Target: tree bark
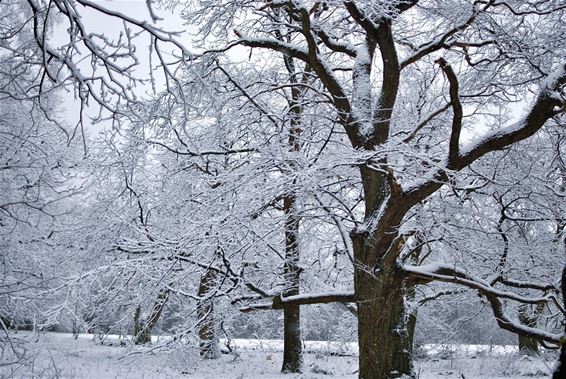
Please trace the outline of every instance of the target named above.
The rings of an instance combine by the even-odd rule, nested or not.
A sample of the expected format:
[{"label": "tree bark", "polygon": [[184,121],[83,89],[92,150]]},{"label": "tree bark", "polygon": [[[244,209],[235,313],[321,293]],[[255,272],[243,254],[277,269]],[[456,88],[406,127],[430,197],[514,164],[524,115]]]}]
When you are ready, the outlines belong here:
[{"label": "tree bark", "polygon": [[360,360],[359,379],[384,379],[399,378],[405,376],[414,377],[410,345],[410,338],[407,325],[408,317],[405,301],[406,292],[403,276],[389,268],[375,274],[370,273],[357,269],[355,275],[355,286],[358,309],[358,339]]},{"label": "tree bark", "polygon": [[198,319],[197,328],[197,333],[199,338],[200,354],[204,359],[217,359],[220,354],[219,343],[214,311],[214,302],[212,298],[207,298],[210,292],[211,288],[213,288],[217,273],[213,270],[208,270],[201,277],[198,292],[198,296],[202,299],[197,302],[197,315]]},{"label": "tree bark", "polygon": [[360,353],[359,379],[384,379],[399,378],[405,376],[414,377],[411,353],[409,346],[409,335],[407,327],[407,315],[405,307],[403,283],[394,274],[380,275],[375,279],[367,276],[357,274],[358,280],[365,278],[367,283],[371,280],[372,282],[381,281],[381,283],[367,286],[356,284],[357,289],[360,299],[358,303],[358,324],[359,330],[358,334]]},{"label": "tree bark", "polygon": [[[406,303],[407,289],[405,283],[406,276],[396,265],[396,258],[402,246],[396,238],[397,234],[396,228],[405,213],[393,205],[392,212],[386,212],[381,215],[384,222],[370,235],[365,231],[354,230],[351,235],[354,249],[355,267],[354,280],[355,292],[358,310],[359,379],[389,379],[405,377],[414,377],[411,342],[408,327],[409,313]],[[374,199],[366,199],[366,204],[381,205]],[[380,182],[387,185],[383,177]],[[387,199],[388,203],[384,208],[391,204]]]},{"label": "tree bark", "polygon": [[[294,214],[295,196],[288,196],[284,199],[285,221],[285,235],[286,243],[284,273],[285,283],[287,287],[283,294],[284,297],[298,295],[299,291],[300,277],[298,236],[299,226],[299,218]],[[282,372],[287,373],[298,373],[302,372],[303,357],[301,335],[300,312],[300,305],[296,304],[288,304],[283,308],[284,318],[284,348]]]}]

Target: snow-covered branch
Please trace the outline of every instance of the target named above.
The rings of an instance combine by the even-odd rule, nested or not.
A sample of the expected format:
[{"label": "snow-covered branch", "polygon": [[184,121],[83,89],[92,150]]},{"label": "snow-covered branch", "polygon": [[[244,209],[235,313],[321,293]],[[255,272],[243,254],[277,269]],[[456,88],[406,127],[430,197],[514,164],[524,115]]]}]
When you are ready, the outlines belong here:
[{"label": "snow-covered branch", "polygon": [[519,295],[511,292],[498,290],[485,281],[459,269],[453,266],[436,264],[428,264],[430,265],[416,266],[407,265],[403,266],[403,271],[408,274],[409,282],[413,284],[421,284],[433,281],[438,281],[458,284],[479,291],[489,302],[497,322],[501,328],[519,334],[558,344],[561,337],[560,335],[551,333],[524,325],[511,319],[505,314],[502,299],[510,299],[525,304],[535,304],[551,302],[556,306],[564,313],[564,310],[557,298],[553,295],[547,295],[540,297],[528,297]]}]

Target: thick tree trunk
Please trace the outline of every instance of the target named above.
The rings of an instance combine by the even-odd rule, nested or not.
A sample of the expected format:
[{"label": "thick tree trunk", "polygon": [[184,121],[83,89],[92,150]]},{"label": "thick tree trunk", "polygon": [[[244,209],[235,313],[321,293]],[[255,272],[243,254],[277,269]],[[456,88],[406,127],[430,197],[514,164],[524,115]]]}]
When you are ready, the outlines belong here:
[{"label": "thick tree trunk", "polygon": [[361,171],[365,197],[366,209],[365,222],[367,226],[363,229],[356,229],[351,234],[353,245],[355,262],[354,285],[358,314],[359,374],[359,379],[389,379],[405,377],[414,378],[411,343],[408,328],[409,309],[406,304],[407,290],[405,286],[405,276],[397,267],[396,260],[404,244],[397,238],[398,232],[397,228],[406,211],[396,198],[397,192],[396,183],[389,183],[386,175],[363,167]]},{"label": "thick tree trunk", "polygon": [[405,277],[394,265],[383,262],[384,252],[394,244],[390,237],[383,237],[379,240],[368,240],[367,235],[352,233],[356,264],[354,280],[356,300],[358,308],[359,379],[388,379],[404,377],[414,377],[411,350],[411,342],[408,327],[408,320],[409,314],[406,302],[407,291],[405,285]]},{"label": "thick tree trunk", "polygon": [[403,284],[403,278],[394,272],[383,271],[374,275],[358,269],[355,275],[355,286],[358,308],[358,337],[360,360],[359,379],[384,379],[399,378],[403,376],[414,377],[410,345],[410,338],[407,326],[408,316],[405,304],[405,288]]},{"label": "thick tree trunk", "polygon": [[207,296],[212,288],[213,288],[216,277],[216,272],[212,270],[208,270],[201,278],[198,291],[198,296],[202,299],[197,302],[197,318],[198,316],[197,333],[199,338],[200,354],[204,359],[217,359],[220,354],[219,343],[214,311],[214,302],[212,298],[207,298]]},{"label": "thick tree trunk", "polygon": [[[287,287],[283,294],[284,297],[291,296],[299,294],[300,276],[300,271],[299,262],[300,256],[298,236],[299,228],[299,219],[295,213],[294,207],[296,198],[293,196],[288,196],[284,199],[285,221],[285,230],[286,246],[284,271],[285,283]],[[300,373],[302,370],[303,359],[301,333],[300,314],[300,305],[289,305],[284,308],[284,346],[282,372],[287,373]]]}]

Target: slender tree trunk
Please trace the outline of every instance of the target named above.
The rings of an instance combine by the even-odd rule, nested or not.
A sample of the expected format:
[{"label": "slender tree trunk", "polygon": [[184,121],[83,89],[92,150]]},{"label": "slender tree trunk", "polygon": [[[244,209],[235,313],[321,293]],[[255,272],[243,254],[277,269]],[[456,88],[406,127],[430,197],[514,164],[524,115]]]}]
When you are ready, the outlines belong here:
[{"label": "slender tree trunk", "polygon": [[134,333],[133,331],[134,338],[134,343],[137,345],[145,344],[151,342],[151,333],[146,326],[144,321],[141,315],[141,307],[142,306],[138,305],[135,310],[134,315]]},{"label": "slender tree trunk", "polygon": [[[291,296],[299,294],[300,275],[299,258],[299,243],[298,239],[299,223],[299,219],[294,213],[295,196],[287,196],[284,200],[285,218],[285,230],[286,246],[284,271],[285,283],[287,287],[283,294],[284,297]],[[284,317],[284,348],[282,372],[287,373],[301,373],[303,361],[302,348],[300,316],[300,305],[288,305],[283,309]]]},{"label": "slender tree trunk", "polygon": [[136,307],[134,315],[134,344],[139,345],[149,343],[151,343],[152,331],[159,319],[169,296],[169,290],[161,290],[152,308],[148,318],[146,320],[142,315],[142,310],[140,304]]},{"label": "slender tree trunk", "polygon": [[[408,346],[411,357],[413,356],[415,335],[415,331],[416,329],[418,312],[420,304],[416,300],[416,289],[414,285],[407,287],[407,291],[408,313],[407,329],[408,335]],[[422,240],[420,233],[415,233],[413,236],[415,245],[409,259],[412,265],[419,265],[419,261],[421,256],[423,247]]]},{"label": "slender tree trunk", "polygon": [[[290,192],[283,200],[283,205],[285,216],[285,256],[284,273],[286,289],[283,293],[284,297],[300,294],[300,259],[299,234],[300,218],[297,213],[296,204],[297,198],[295,192]],[[282,373],[302,373],[303,355],[301,332],[300,305],[289,305],[284,308],[284,345]],[[291,151],[297,152],[301,150],[300,136],[302,132],[302,108],[301,103],[303,96],[303,90],[296,85],[291,88],[291,97],[289,104],[290,126],[288,144]],[[290,75],[290,83],[297,84],[295,64],[292,58],[284,56],[286,67]],[[307,80],[303,74],[303,81]]]},{"label": "slender tree trunk", "polygon": [[[407,329],[408,337],[408,341],[407,343],[409,350],[410,355],[413,356],[414,346],[415,333],[417,321],[418,311],[418,304],[410,304],[408,311]],[[407,290],[407,301],[414,301],[415,297],[415,288],[410,286]]]},{"label": "slender tree trunk", "polygon": [[198,292],[198,296],[202,299],[197,302],[197,318],[198,316],[197,333],[199,338],[200,352],[201,357],[208,359],[217,359],[220,354],[217,328],[214,311],[214,302],[212,298],[206,298],[213,286],[216,279],[216,272],[212,270],[207,270],[205,274],[201,276]]}]

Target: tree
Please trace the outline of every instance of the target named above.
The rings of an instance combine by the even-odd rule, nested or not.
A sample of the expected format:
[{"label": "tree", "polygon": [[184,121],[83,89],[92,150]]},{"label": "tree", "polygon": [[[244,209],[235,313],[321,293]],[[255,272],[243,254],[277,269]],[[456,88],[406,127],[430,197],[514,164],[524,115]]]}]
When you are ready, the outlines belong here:
[{"label": "tree", "polygon": [[[171,43],[180,50],[180,61],[167,62],[160,58],[165,77],[175,82],[174,69],[191,58],[208,59],[239,45],[266,52],[267,61],[275,53],[305,64],[303,71],[314,79],[319,114],[331,114],[312,127],[331,136],[335,126],[341,126],[340,142],[349,148],[346,155],[334,154],[331,171],[342,165],[358,168],[363,203],[352,212],[357,219],[344,246],[351,246],[354,267],[353,292],[275,297],[274,307],[287,307],[318,302],[355,301],[357,305],[361,379],[414,376],[408,343],[406,295],[409,286],[432,281],[453,282],[479,290],[490,303],[501,326],[557,343],[557,336],[515,324],[503,314],[501,298],[518,298],[458,269],[444,265],[412,266],[401,261],[412,231],[408,223],[416,208],[451,184],[460,172],[487,155],[532,136],[547,123],[560,122],[564,113],[564,86],[566,82],[563,31],[564,6],[558,0],[532,1],[457,0],[443,3],[413,0],[299,2],[295,1],[211,1],[187,2],[187,20],[201,27],[202,44],[198,56],[190,53],[176,42],[170,34],[86,0],[45,3],[28,2],[33,16],[34,41],[42,53],[38,64],[52,62],[61,68],[61,79],[46,67],[44,77],[57,84],[73,79],[83,99],[92,98],[104,107],[106,95],[135,103],[126,82],[134,83],[135,50],[126,30],[126,42],[116,43],[89,33],[77,15],[85,7],[110,17],[118,18],[150,35],[154,43]],[[45,32],[49,25],[50,10],[70,23],[68,49],[57,50]],[[80,45],[86,48],[96,70],[84,74],[76,64]],[[521,117],[512,117],[513,104],[529,104]],[[118,107],[107,107],[113,116],[121,114]],[[263,111],[260,119],[270,119],[271,112]],[[275,94],[281,83],[276,81],[270,93]],[[97,91],[93,83],[101,84],[102,92]],[[270,82],[264,76],[258,82]]]},{"label": "tree", "polygon": [[[234,25],[246,10],[231,2],[224,12],[216,2],[198,3],[205,6],[192,11],[190,21],[201,23],[206,31],[214,30],[227,37],[226,31],[232,29],[238,38],[228,46],[240,45],[282,53],[307,63],[324,87],[321,96],[333,106],[336,118],[343,128],[353,149],[367,154],[359,164],[365,204],[363,223],[351,231],[356,269],[354,283],[358,314],[361,378],[393,378],[413,374],[410,354],[407,349],[406,308],[406,281],[412,277],[432,279],[452,271],[444,267],[429,266],[426,272],[400,266],[398,260],[404,246],[401,225],[412,209],[448,183],[453,175],[492,151],[499,150],[533,135],[549,120],[563,113],[564,64],[557,53],[565,48],[557,35],[548,33],[549,28],[555,28],[564,10],[557,2],[546,2],[542,7],[533,2],[499,3],[492,1],[461,2],[439,5],[415,1],[320,3],[286,2],[250,3],[247,8],[255,6],[257,17],[243,25]],[[504,127],[507,118],[492,110],[496,107],[504,109],[510,104],[503,93],[512,101],[522,99],[532,104],[518,121]],[[479,123],[493,130],[465,146],[462,142],[461,134]],[[420,99],[410,95],[415,85],[426,87]],[[273,30],[289,36],[290,43],[272,37]],[[532,90],[539,85],[534,99],[524,94]],[[284,22],[278,12],[284,12],[291,22]],[[523,41],[526,34],[533,37],[530,44]],[[446,79],[442,84],[435,64]],[[374,64],[374,56],[380,56],[382,62]],[[453,20],[454,13],[463,15]],[[441,53],[446,57],[435,59]]]}]

